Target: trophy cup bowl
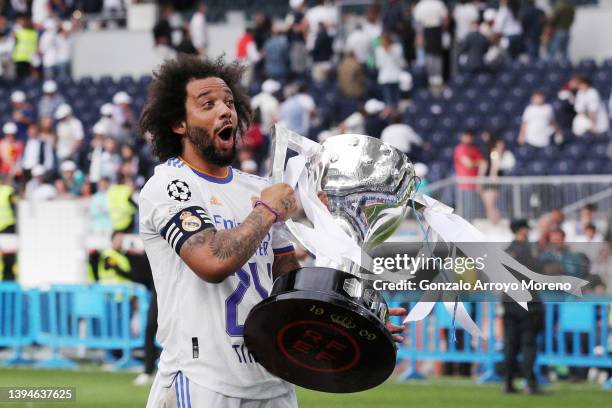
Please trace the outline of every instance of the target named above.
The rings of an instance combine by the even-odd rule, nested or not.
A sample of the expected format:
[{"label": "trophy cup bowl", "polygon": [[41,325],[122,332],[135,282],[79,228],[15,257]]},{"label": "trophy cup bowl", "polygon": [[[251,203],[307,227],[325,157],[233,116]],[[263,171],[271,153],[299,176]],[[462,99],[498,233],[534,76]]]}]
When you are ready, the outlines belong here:
[{"label": "trophy cup bowl", "polygon": [[[396,348],[391,335],[385,326],[388,320],[388,307],[382,295],[373,288],[373,280],[359,278],[355,272],[365,272],[348,260],[346,264],[329,267],[304,267],[280,276],[275,280],[269,297],[255,306],[250,312],[244,325],[244,337],[246,346],[260,364],[273,374],[296,385],[319,391],[339,393],[358,392],[377,386],[389,377],[396,363]],[[403,153],[378,139],[362,135],[341,135],[327,138],[317,154],[310,158],[307,164],[308,180],[328,195],[329,209],[336,223],[368,254],[396,230],[408,211],[410,199],[416,188],[413,165]]]}]

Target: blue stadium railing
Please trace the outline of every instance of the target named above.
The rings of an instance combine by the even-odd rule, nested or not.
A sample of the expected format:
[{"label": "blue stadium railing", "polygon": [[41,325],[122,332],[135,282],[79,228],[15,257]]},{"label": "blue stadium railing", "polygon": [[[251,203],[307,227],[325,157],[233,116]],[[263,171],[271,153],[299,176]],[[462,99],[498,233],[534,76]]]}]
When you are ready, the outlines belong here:
[{"label": "blue stadium railing", "polygon": [[[45,290],[24,289],[16,283],[0,282],[0,347],[13,348],[14,354],[0,363],[2,365],[28,364],[22,353],[23,347],[36,344],[48,347],[51,351],[51,358],[36,362],[36,367],[55,368],[72,368],[77,364],[61,355],[60,348],[84,348],[90,350],[122,350],[122,357],[114,362],[117,369],[130,368],[139,364],[132,357],[132,350],[143,346],[149,295],[142,285],[54,285]],[[499,302],[467,302],[466,308],[483,333],[483,337],[473,337],[454,325],[452,318],[441,303],[435,306],[430,316],[422,321],[409,323],[406,328],[404,341],[398,349],[398,363],[407,362],[407,369],[400,374],[400,380],[424,378],[418,370],[420,361],[461,362],[477,364],[480,372],[479,383],[485,383],[499,380],[495,367],[503,358],[503,342],[501,338]],[[536,365],[536,375],[540,374],[542,366],[554,366],[612,368],[612,301],[608,298],[587,298],[579,302],[562,302],[555,300],[545,302],[545,318]],[[412,307],[415,302],[407,302],[395,295],[388,303],[390,307]],[[131,323],[135,316],[138,323],[134,329]],[[604,386],[612,389],[612,378]],[[540,376],[541,383],[546,380]],[[452,339],[455,330],[456,338]]]},{"label": "blue stadium railing", "polygon": [[[500,377],[496,374],[495,365],[503,360],[503,341],[501,337],[501,314],[498,308],[500,303],[486,302],[466,303],[466,307],[483,333],[482,337],[473,337],[459,327],[453,327],[452,318],[441,303],[437,304],[429,317],[419,322],[408,323],[405,333],[405,340],[398,349],[398,362],[408,361],[407,367],[400,375],[400,380],[420,379],[424,376],[418,371],[419,361],[461,362],[477,364],[481,374],[478,379],[479,383],[499,381]],[[539,340],[535,372],[541,384],[548,381],[541,375],[543,366],[591,367],[612,369],[612,299],[601,298],[587,298],[579,302],[546,301],[544,327]],[[400,298],[395,297],[389,304],[390,308],[401,306],[407,307],[414,306],[414,302],[402,302]],[[603,387],[612,389],[612,377]],[[453,330],[457,330],[455,342],[451,340]]]},{"label": "blue stadium railing", "polygon": [[[14,347],[15,353],[13,357],[0,363],[4,365],[12,365],[28,363],[22,356],[22,347],[35,344],[49,347],[52,355],[44,360],[36,362],[35,366],[43,368],[73,368],[77,364],[61,355],[60,348],[70,347],[97,350],[121,350],[121,358],[113,362],[116,369],[125,369],[142,365],[132,357],[132,350],[143,346],[147,312],[149,303],[149,293],[143,286],[131,284],[119,285],[54,285],[46,290],[31,289],[25,290],[15,283],[0,283],[0,347]],[[138,324],[133,330],[131,322],[135,316]]]}]

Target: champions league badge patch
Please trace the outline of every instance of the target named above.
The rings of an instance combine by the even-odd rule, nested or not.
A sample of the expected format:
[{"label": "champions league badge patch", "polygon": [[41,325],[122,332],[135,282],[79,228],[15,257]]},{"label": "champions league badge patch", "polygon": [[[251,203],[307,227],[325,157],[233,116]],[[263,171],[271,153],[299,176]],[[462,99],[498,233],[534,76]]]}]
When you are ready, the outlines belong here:
[{"label": "champions league badge patch", "polygon": [[191,197],[191,192],[187,183],[181,180],[176,179],[169,183],[167,187],[167,192],[170,198],[176,201],[183,202],[188,201]]}]

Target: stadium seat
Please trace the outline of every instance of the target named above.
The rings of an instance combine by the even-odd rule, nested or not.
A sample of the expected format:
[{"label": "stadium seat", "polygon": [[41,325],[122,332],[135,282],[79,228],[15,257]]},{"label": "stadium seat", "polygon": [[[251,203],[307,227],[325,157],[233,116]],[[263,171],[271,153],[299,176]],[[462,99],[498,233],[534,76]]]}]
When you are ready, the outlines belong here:
[{"label": "stadium seat", "polygon": [[550,168],[549,173],[552,175],[567,175],[572,173],[574,169],[573,162],[571,161],[565,160],[561,160],[553,163]]},{"label": "stadium seat", "polygon": [[537,160],[532,160],[527,163],[526,166],[526,174],[529,175],[546,175],[549,165],[548,167],[548,162],[544,160],[539,160],[535,159]]}]

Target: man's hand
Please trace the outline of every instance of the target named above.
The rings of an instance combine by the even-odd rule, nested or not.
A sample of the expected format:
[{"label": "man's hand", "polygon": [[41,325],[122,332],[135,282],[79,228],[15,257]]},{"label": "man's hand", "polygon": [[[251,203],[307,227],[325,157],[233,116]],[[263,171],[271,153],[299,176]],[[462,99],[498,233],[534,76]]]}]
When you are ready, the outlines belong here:
[{"label": "man's hand", "polygon": [[[389,331],[392,335],[393,340],[396,342],[401,342],[405,339],[400,335],[398,335],[404,331],[404,326],[398,326],[388,322],[386,326]],[[389,316],[398,316],[405,317],[407,314],[407,310],[404,308],[398,307],[400,308],[389,308]]]},{"label": "man's hand", "polygon": [[283,183],[279,183],[266,188],[261,193],[261,201],[278,211],[282,221],[286,221],[297,209],[295,194],[293,189],[287,184]]},{"label": "man's hand", "polygon": [[325,205],[328,210],[330,210],[330,206],[328,197],[325,191],[319,191],[317,194],[318,197],[321,202]]}]

